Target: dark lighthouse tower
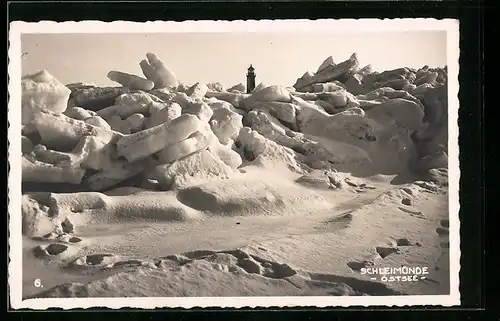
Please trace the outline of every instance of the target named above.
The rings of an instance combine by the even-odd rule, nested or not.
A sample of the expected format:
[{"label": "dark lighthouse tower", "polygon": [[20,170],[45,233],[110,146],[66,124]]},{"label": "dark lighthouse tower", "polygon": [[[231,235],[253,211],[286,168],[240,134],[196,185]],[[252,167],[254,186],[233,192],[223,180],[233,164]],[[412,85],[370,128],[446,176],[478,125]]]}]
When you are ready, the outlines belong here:
[{"label": "dark lighthouse tower", "polygon": [[251,64],[249,68],[248,67],[247,78],[247,93],[251,93],[255,88],[255,79],[256,77],[255,70]]}]

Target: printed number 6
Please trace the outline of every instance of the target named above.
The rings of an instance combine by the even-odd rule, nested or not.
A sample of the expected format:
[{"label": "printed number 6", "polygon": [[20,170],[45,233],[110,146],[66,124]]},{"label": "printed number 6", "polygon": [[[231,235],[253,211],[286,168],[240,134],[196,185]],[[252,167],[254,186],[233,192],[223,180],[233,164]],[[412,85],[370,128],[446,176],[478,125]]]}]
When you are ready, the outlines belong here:
[{"label": "printed number 6", "polygon": [[40,279],[36,279],[34,282],[34,286],[38,288],[41,287],[42,287],[41,281]]}]

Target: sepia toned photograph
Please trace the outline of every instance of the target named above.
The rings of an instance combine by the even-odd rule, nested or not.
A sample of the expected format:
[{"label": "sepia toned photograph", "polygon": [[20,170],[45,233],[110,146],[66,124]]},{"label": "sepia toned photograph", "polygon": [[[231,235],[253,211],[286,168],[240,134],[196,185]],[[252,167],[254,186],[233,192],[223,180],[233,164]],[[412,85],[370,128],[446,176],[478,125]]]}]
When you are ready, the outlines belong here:
[{"label": "sepia toned photograph", "polygon": [[9,52],[9,184],[10,252],[9,281],[11,302],[17,306],[41,309],[52,307],[193,307],[403,305],[451,305],[459,303],[458,134],[458,22],[431,19],[349,20],[150,23],[48,22],[11,24]]}]

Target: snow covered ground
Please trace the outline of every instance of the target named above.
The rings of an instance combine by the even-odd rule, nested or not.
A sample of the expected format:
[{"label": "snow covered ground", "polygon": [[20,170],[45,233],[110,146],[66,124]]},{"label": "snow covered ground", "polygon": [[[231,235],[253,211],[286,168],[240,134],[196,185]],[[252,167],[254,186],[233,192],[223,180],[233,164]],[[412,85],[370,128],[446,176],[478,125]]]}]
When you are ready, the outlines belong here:
[{"label": "snow covered ground", "polygon": [[[275,296],[448,294],[450,289],[448,226],[447,131],[447,68],[396,69],[379,73],[366,66],[360,69],[357,54],[336,65],[329,56],[314,73],[306,72],[292,88],[260,84],[249,94],[241,83],[227,90],[220,84],[182,84],[154,53],[139,63],[146,78],[112,70],[107,77],[123,86],[102,88],[80,84],[61,85],[47,70],[23,77],[23,297]],[[423,267],[426,273],[407,280],[386,280],[368,270]],[[43,286],[33,286],[39,279]]]}]

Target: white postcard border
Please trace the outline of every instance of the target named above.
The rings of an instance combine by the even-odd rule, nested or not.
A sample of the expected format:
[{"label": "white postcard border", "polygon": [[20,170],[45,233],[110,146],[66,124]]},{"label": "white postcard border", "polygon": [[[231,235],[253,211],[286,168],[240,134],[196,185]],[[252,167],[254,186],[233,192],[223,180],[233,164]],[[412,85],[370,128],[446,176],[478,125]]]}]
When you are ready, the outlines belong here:
[{"label": "white postcard border", "polygon": [[50,308],[74,309],[79,308],[106,307],[116,309],[125,307],[149,309],[158,308],[183,308],[206,307],[236,308],[251,307],[302,307],[393,306],[399,307],[421,305],[446,306],[456,306],[460,304],[459,281],[460,259],[459,214],[459,181],[460,177],[458,135],[458,108],[448,108],[449,128],[448,151],[449,155],[450,289],[450,295],[434,295],[335,297],[189,297],[105,298],[67,298],[22,300],[22,259],[21,177],[22,168],[21,163],[16,157],[21,154],[21,33],[146,33],[261,32],[284,32],[288,33],[346,31],[354,32],[381,31],[430,31],[441,30],[447,32],[448,102],[449,106],[459,106],[458,96],[459,50],[459,24],[457,20],[417,18],[419,19],[373,19],[307,20],[251,20],[241,21],[128,22],[124,21],[104,22],[99,21],[65,22],[42,21],[38,22],[11,22],[9,33],[9,58],[8,73],[9,77],[8,132],[9,147],[8,152],[10,170],[8,178],[9,248],[10,260],[8,270],[9,297],[12,308],[17,309],[25,308],[39,310]]}]

